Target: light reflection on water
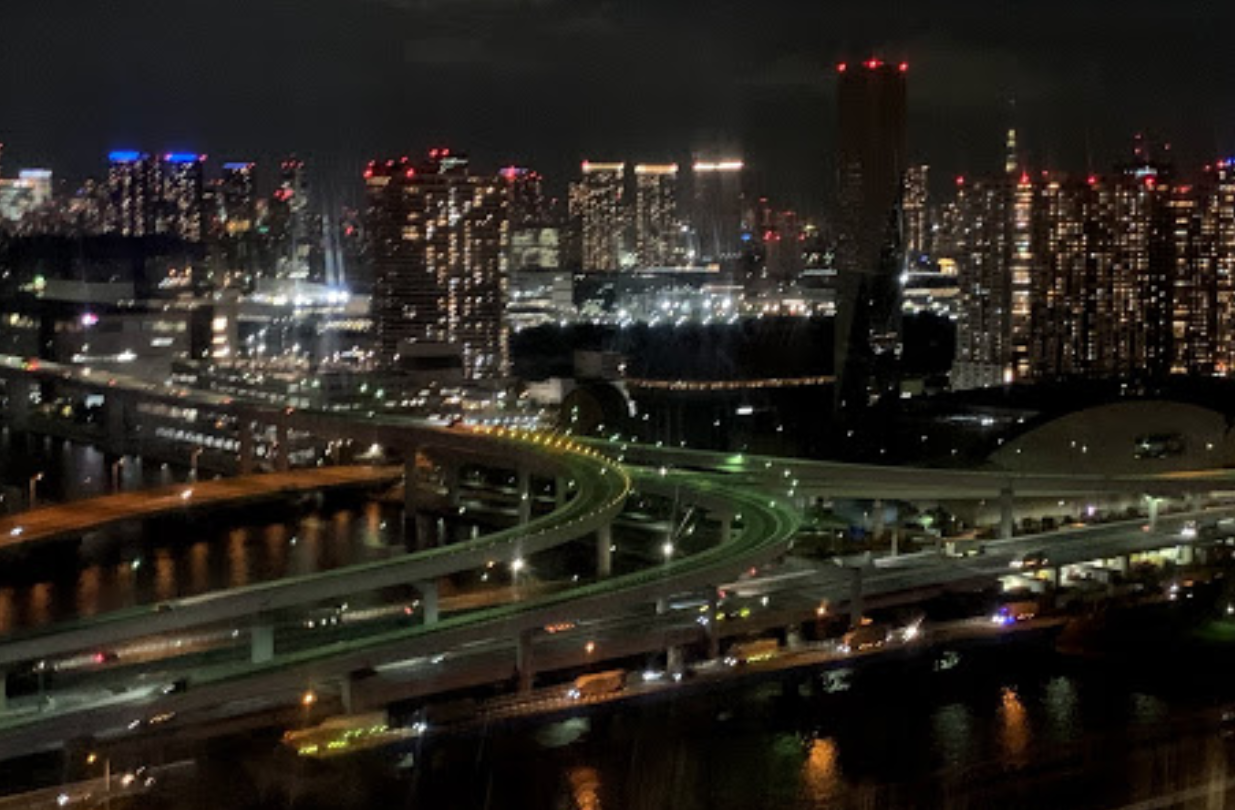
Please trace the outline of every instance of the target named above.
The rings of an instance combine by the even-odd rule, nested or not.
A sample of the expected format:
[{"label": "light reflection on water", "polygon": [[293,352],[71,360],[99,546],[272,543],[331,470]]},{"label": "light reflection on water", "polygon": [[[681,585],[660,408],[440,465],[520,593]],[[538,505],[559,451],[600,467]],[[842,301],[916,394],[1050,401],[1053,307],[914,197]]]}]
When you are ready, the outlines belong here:
[{"label": "light reflection on water", "polygon": [[830,737],[812,739],[809,744],[807,756],[802,766],[801,779],[804,797],[811,808],[829,808],[838,797],[843,787],[843,783],[839,763],[839,754],[837,742]]}]

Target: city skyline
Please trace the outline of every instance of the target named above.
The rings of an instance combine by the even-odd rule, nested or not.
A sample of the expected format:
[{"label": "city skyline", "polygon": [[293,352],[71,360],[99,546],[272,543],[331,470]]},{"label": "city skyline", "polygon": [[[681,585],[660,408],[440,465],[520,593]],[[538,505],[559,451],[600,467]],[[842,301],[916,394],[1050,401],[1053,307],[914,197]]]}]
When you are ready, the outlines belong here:
[{"label": "city skyline", "polygon": [[[21,165],[51,164],[60,176],[85,176],[96,170],[95,155],[133,143],[151,143],[264,163],[291,150],[349,176],[369,157],[450,142],[503,163],[539,166],[547,177],[561,177],[586,154],[622,154],[635,161],[681,161],[681,154],[664,154],[666,143],[689,150],[715,144],[742,150],[770,193],[805,211],[822,206],[834,172],[830,157],[835,87],[829,72],[836,61],[876,55],[913,64],[914,82],[910,111],[911,159],[934,165],[937,177],[996,166],[1010,98],[1029,152],[1056,169],[1108,164],[1136,130],[1157,131],[1176,143],[1182,162],[1199,162],[1235,141],[1235,117],[1218,102],[1235,83],[1217,38],[1227,11],[1215,6],[1207,33],[1169,36],[1191,20],[1141,3],[1122,6],[1119,13],[1049,2],[1029,17],[995,9],[975,16],[964,3],[943,4],[911,14],[885,14],[878,4],[839,13],[788,0],[760,9],[765,23],[752,33],[742,4],[679,4],[667,9],[624,9],[596,4],[466,2],[451,6],[390,2],[345,5],[321,1],[261,8],[225,4],[192,19],[203,42],[227,42],[227,59],[214,47],[180,53],[174,35],[178,14],[143,15],[132,2],[77,7],[72,28],[49,28],[49,11],[42,4],[10,3],[0,14],[5,30],[39,32],[41,36],[15,36],[0,58],[0,138]],[[82,92],[66,62],[83,54],[94,65],[89,93]],[[122,59],[90,59],[120,48]]]}]

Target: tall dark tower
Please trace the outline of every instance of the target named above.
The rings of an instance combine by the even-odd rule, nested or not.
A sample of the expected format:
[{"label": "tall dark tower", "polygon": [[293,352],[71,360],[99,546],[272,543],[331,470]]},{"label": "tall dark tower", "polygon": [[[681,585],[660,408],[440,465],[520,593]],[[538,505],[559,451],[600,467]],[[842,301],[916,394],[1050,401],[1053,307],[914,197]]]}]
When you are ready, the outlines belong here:
[{"label": "tall dark tower", "polygon": [[903,176],[907,166],[906,88],[907,64],[890,64],[873,58],[861,63],[838,65],[838,201],[837,222],[838,312],[836,328],[836,370],[839,376],[838,396],[851,407],[896,388],[896,367],[900,349],[901,200]]}]

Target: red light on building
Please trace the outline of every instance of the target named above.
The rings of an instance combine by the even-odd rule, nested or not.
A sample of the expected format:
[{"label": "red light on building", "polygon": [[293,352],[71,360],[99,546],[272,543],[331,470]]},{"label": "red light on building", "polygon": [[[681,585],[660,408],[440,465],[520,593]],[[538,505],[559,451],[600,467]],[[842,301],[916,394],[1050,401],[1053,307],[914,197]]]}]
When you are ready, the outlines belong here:
[{"label": "red light on building", "polygon": [[1088,184],[1092,186],[1097,184],[1098,180],[1096,176],[1091,174],[1088,178]]},{"label": "red light on building", "polygon": [[903,73],[908,71],[909,67],[908,62],[901,62],[899,65],[899,71]]},{"label": "red light on building", "polygon": [[411,168],[406,170],[406,176],[409,180],[415,176],[415,170]]},{"label": "red light on building", "polygon": [[373,170],[371,168],[367,168],[364,172],[364,178],[367,179],[372,178],[373,174]]},{"label": "red light on building", "polygon": [[848,67],[847,63],[841,63],[837,64],[837,72],[843,73],[847,71]]},{"label": "red light on building", "polygon": [[1026,172],[1022,172],[1020,183],[1023,184],[1029,184],[1030,180],[1029,174]]},{"label": "red light on building", "polygon": [[869,69],[873,70],[878,68],[882,66],[883,62],[880,60],[872,58],[865,63],[865,66]]},{"label": "red light on building", "polygon": [[964,186],[965,182],[965,177],[962,175],[958,175],[955,180],[957,187]]}]

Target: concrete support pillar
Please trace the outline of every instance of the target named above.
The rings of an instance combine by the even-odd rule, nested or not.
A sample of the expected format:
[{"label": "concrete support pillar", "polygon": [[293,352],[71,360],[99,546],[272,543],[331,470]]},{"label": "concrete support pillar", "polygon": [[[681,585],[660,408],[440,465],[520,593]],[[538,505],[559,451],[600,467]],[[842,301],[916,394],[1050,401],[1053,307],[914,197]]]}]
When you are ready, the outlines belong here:
[{"label": "concrete support pillar", "polygon": [[881,539],[885,529],[884,502],[880,499],[875,499],[872,505],[872,539],[877,542]]},{"label": "concrete support pillar", "polygon": [[597,572],[597,578],[605,578],[610,576],[612,572],[612,535],[611,526],[606,524],[598,528],[596,532]]},{"label": "concrete support pillar", "polygon": [[12,430],[23,431],[29,428],[30,400],[34,387],[31,381],[23,379],[11,379],[6,380],[7,401],[7,421]]},{"label": "concrete support pillar", "polygon": [[527,524],[530,520],[532,511],[531,478],[530,472],[525,468],[521,468],[517,471],[516,482],[516,487],[518,518],[519,525]]},{"label": "concrete support pillar", "polygon": [[899,521],[893,526],[891,533],[891,538],[890,555],[894,557],[899,555],[900,530]]},{"label": "concrete support pillar", "polygon": [[1181,545],[1177,547],[1177,557],[1179,565],[1192,565],[1195,561],[1194,546],[1190,545]]},{"label": "concrete support pillar", "polygon": [[530,692],[534,679],[533,642],[533,630],[524,630],[519,633],[516,651],[516,668],[518,676],[518,692],[523,693]]},{"label": "concrete support pillar", "polygon": [[443,476],[446,493],[446,498],[448,506],[452,508],[458,508],[460,501],[460,469],[458,464],[453,462],[447,462],[442,465]]},{"label": "concrete support pillar", "polygon": [[728,545],[732,538],[732,530],[733,516],[727,513],[720,513],[716,516],[719,523],[719,544],[722,546]]},{"label": "concrete support pillar", "polygon": [[1009,485],[1001,489],[999,502],[1000,508],[1000,539],[1009,539],[1013,537],[1014,531],[1014,495],[1013,490]]},{"label": "concrete support pillar", "polygon": [[685,669],[685,656],[683,648],[676,646],[670,646],[667,651],[667,657],[666,670],[670,675],[683,672]]},{"label": "concrete support pillar", "polygon": [[719,657],[719,623],[717,619],[718,607],[718,601],[715,588],[709,588],[707,621],[704,626],[707,648],[707,659],[713,659]]},{"label": "concrete support pillar", "polygon": [[272,660],[274,656],[275,638],[274,625],[269,619],[260,619],[250,629],[251,653],[251,663],[263,663]]},{"label": "concrete support pillar", "polygon": [[290,455],[291,449],[289,437],[289,428],[286,421],[281,420],[276,423],[276,440],[274,466],[277,472],[286,472],[290,470]]},{"label": "concrete support pillar", "polygon": [[416,582],[416,587],[421,595],[421,603],[423,611],[423,620],[425,625],[435,625],[440,619],[439,606],[439,591],[438,584],[433,581]]},{"label": "concrete support pillar", "polygon": [[802,645],[803,641],[800,627],[796,624],[786,628],[786,649],[793,650],[799,649]]},{"label": "concrete support pillar", "polygon": [[126,431],[125,404],[119,395],[113,394],[107,397],[104,407],[105,413],[106,436],[105,440],[106,446],[118,455],[125,455]]},{"label": "concrete support pillar", "polygon": [[561,508],[565,506],[569,499],[568,490],[568,482],[566,478],[559,477],[555,479],[554,488],[555,508]]},{"label": "concrete support pillar", "polygon": [[414,521],[417,510],[417,479],[415,459],[414,455],[404,463],[404,521]]},{"label": "concrete support pillar", "polygon": [[1148,500],[1148,524],[1151,530],[1156,529],[1161,499],[1151,496]]},{"label": "concrete support pillar", "polygon": [[864,612],[863,593],[863,571],[860,567],[851,568],[851,583],[849,613],[850,624],[851,628],[859,626]]},{"label": "concrete support pillar", "polygon": [[409,523],[414,546],[418,551],[431,547],[435,544],[436,522],[428,515],[421,513],[415,513]]},{"label": "concrete support pillar", "polygon": [[354,709],[353,680],[349,674],[340,680],[340,699],[344,713],[349,714],[353,713]]},{"label": "concrete support pillar", "polygon": [[254,469],[254,440],[252,422],[249,416],[241,415],[238,420],[238,463],[237,468],[240,475],[250,475]]}]

